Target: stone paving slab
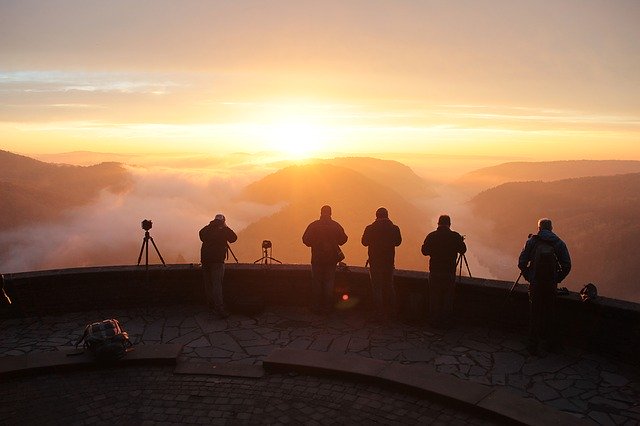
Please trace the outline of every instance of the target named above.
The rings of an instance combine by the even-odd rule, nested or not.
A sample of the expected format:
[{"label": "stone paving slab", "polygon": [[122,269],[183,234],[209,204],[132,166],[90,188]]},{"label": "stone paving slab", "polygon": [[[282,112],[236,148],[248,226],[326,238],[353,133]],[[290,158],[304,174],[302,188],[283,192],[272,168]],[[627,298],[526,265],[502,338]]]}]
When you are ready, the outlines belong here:
[{"label": "stone paving slab", "polygon": [[590,422],[573,416],[528,398],[523,398],[513,393],[503,389],[493,389],[491,393],[478,403],[477,406],[500,414],[508,418],[521,423],[529,425],[535,425],[548,426],[557,425],[578,426],[591,424]]},{"label": "stone paving slab", "polygon": [[[95,361],[89,353],[73,348],[62,348],[61,350],[55,351],[29,353],[24,355],[0,357],[0,377],[24,374],[39,373],[44,371],[77,369],[89,367],[100,367],[101,365]],[[182,345],[174,344],[151,344],[149,345],[139,345],[128,350],[125,357],[117,361],[117,365],[124,365],[145,363],[146,364],[175,364],[182,349]]]},{"label": "stone paving slab", "polygon": [[225,364],[220,364],[205,362],[197,362],[183,361],[177,363],[174,373],[177,374],[202,375],[228,376],[233,377],[258,378],[263,377],[265,372],[262,366],[252,365],[233,364],[229,363]]},{"label": "stone paving slab", "polygon": [[337,355],[333,353],[323,353],[309,350],[281,349],[273,352],[264,360],[263,365],[269,371],[285,371],[289,370],[320,373],[334,375],[339,377],[347,375],[390,383],[397,386],[408,387],[440,397],[499,415],[510,421],[532,425],[584,425],[589,423],[544,405],[531,399],[525,399],[503,389],[495,389],[488,386],[463,381],[441,373],[436,373],[432,368],[421,366],[401,365],[349,355]]},{"label": "stone paving slab", "polygon": [[319,316],[302,307],[269,306],[264,312],[253,317],[235,314],[223,320],[199,305],[174,305],[119,309],[109,309],[36,317],[0,319],[0,356],[17,357],[11,362],[20,367],[24,355],[58,351],[62,348],[72,349],[87,324],[105,318],[118,318],[136,346],[164,343],[185,344],[178,361],[260,366],[271,352],[284,348],[308,349],[323,353],[358,356],[383,362],[428,368],[470,384],[480,384],[507,391],[542,403],[552,408],[603,424],[637,424],[640,419],[640,371],[637,366],[631,366],[583,349],[565,347],[562,354],[541,352],[537,357],[529,354],[525,347],[526,336],[504,330],[487,327],[461,325],[451,330],[438,330],[422,324],[404,324],[396,321],[382,322],[363,309],[346,310]]}]

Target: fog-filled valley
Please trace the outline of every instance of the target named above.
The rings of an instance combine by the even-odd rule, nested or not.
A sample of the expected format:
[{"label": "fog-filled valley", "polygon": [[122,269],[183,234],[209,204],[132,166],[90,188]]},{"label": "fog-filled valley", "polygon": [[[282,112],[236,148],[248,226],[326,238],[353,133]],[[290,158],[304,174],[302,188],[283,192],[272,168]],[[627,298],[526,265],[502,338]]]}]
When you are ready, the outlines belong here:
[{"label": "fog-filled valley", "polygon": [[[440,159],[432,157],[346,157],[290,162],[258,154],[158,156],[115,155],[83,152],[39,156],[35,159],[0,150],[0,273],[84,266],[135,264],[144,234],[139,222],[144,219],[153,220],[152,236],[167,263],[199,263],[198,231],[218,213],[223,213],[240,238],[232,247],[240,262],[250,263],[261,257],[262,240],[273,241],[273,256],[284,263],[309,263],[310,251],[300,242],[306,225],[317,218],[322,204],[332,205],[334,219],[341,223],[350,238],[344,248],[348,265],[364,266],[367,254],[360,241],[365,226],[374,220],[374,211],[381,206],[388,208],[391,220],[402,228],[403,242],[396,254],[396,268],[426,270],[427,260],[419,251],[426,234],[434,229],[439,214],[451,214],[452,228],[465,236],[472,275],[514,281],[518,275],[517,257],[529,233],[535,233],[537,218],[550,217],[559,236],[567,242],[575,269],[562,285],[576,291],[588,282],[594,282],[602,295],[640,302],[639,277],[640,268],[631,243],[640,237],[640,161],[567,161],[533,162],[492,159]],[[150,262],[159,263],[159,259],[150,251]]]}]

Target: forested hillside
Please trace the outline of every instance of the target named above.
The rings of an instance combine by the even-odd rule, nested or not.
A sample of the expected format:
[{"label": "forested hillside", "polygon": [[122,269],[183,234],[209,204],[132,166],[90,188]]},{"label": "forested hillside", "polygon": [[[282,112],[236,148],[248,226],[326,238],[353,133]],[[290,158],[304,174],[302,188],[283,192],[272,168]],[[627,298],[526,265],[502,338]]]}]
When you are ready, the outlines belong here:
[{"label": "forested hillside", "polygon": [[0,231],[40,221],[54,221],[67,209],[88,203],[96,198],[101,190],[106,189],[116,192],[124,191],[130,184],[130,176],[126,169],[118,163],[104,163],[87,167],[63,165],[46,163],[5,151],[0,151]]},{"label": "forested hillside", "polygon": [[[589,282],[595,282],[602,294],[629,300],[640,301],[640,268],[636,244],[640,237],[640,173],[622,175],[591,177],[562,180],[553,182],[536,182],[508,183],[483,192],[472,199],[471,204],[478,219],[492,224],[491,230],[483,237],[487,243],[501,250],[515,261],[529,233],[535,233],[537,220],[542,217],[550,217],[554,223],[554,230],[567,243],[573,259],[574,269],[567,281],[575,284],[576,288]],[[501,271],[499,265],[490,265],[499,277],[509,280],[511,272]]]},{"label": "forested hillside", "polygon": [[[426,232],[426,215],[399,192],[405,189],[382,185],[379,178],[369,177],[348,167],[349,162],[341,162],[346,166],[338,166],[324,163],[287,167],[262,179],[247,187],[244,196],[246,200],[266,204],[282,204],[282,208],[274,215],[260,219],[243,230],[237,243],[238,251],[256,259],[260,257],[260,242],[264,239],[273,241],[275,258],[290,263],[309,263],[310,250],[302,244],[301,237],[308,224],[319,217],[320,207],[326,203],[332,206],[334,219],[341,223],[350,238],[344,249],[348,264],[363,265],[367,259],[366,248],[362,246],[360,240],[365,226],[374,221],[376,209],[381,206],[388,208],[391,220],[400,225],[404,240],[396,258],[398,268],[424,269],[424,259],[418,251]],[[384,180],[392,186],[403,180],[416,179],[409,168],[396,167],[394,174],[388,171]],[[384,162],[378,159],[380,167],[384,167]],[[352,160],[360,166],[359,159]]]},{"label": "forested hillside", "polygon": [[640,173],[640,161],[614,160],[575,160],[569,161],[525,162],[510,162],[490,167],[479,169],[464,175],[455,182],[457,186],[474,195],[483,190],[500,185],[504,183],[513,182],[540,181],[545,182],[573,178],[593,176],[606,176],[618,174]]}]

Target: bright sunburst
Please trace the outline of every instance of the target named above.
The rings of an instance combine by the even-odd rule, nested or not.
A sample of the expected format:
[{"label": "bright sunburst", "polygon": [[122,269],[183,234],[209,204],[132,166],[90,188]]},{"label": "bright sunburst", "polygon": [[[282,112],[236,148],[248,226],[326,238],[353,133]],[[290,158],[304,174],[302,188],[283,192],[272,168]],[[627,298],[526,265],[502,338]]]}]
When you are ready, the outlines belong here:
[{"label": "bright sunburst", "polygon": [[265,133],[263,136],[271,148],[286,155],[287,157],[297,159],[309,157],[321,149],[325,138],[326,131],[322,127],[309,123],[292,121],[290,122],[279,122],[266,125],[264,129]]}]

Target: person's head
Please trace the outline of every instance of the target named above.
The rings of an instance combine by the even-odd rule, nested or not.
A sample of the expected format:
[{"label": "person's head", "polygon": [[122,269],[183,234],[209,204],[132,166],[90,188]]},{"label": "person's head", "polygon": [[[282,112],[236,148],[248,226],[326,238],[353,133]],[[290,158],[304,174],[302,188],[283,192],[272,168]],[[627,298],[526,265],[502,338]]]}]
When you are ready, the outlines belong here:
[{"label": "person's head", "polygon": [[540,218],[538,222],[538,229],[539,231],[544,230],[552,231],[553,228],[551,219],[546,218]]},{"label": "person's head", "polygon": [[449,215],[441,215],[438,220],[438,226],[443,226],[450,227],[451,225],[451,220]]},{"label": "person's head", "polygon": [[331,208],[329,205],[325,205],[321,207],[321,212],[320,210],[321,217],[331,217],[332,213],[332,209]]},{"label": "person's head", "polygon": [[388,219],[388,212],[386,208],[382,207],[381,207],[376,210],[376,219]]},{"label": "person's head", "polygon": [[214,217],[214,222],[220,225],[224,225],[226,220],[225,216],[222,214],[216,214],[215,219]]}]

